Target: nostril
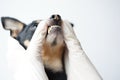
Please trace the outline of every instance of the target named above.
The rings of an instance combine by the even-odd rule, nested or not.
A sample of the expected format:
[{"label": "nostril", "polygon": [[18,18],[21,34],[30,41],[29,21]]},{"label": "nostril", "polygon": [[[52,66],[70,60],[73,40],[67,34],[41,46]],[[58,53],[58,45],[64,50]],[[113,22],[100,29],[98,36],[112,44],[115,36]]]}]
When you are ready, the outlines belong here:
[{"label": "nostril", "polygon": [[53,15],[49,18],[52,19],[56,18],[55,17],[55,15]]},{"label": "nostril", "polygon": [[61,20],[61,19],[60,15],[53,15],[49,18],[52,19],[57,20]]},{"label": "nostril", "polygon": [[61,19],[61,16],[59,15],[57,15],[58,19]]}]

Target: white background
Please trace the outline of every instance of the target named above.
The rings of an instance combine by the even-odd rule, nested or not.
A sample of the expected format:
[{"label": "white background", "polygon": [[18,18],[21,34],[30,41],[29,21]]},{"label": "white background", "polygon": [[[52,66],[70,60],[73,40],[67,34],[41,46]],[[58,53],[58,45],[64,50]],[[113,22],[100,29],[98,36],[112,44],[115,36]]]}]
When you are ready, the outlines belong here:
[{"label": "white background", "polygon": [[[39,19],[45,19],[49,17],[52,14],[56,13],[61,15],[63,19],[66,19],[74,23],[75,27],[74,28],[77,35],[81,43],[84,50],[103,78],[105,80],[120,80],[120,0],[18,0],[0,0],[0,17],[3,16],[7,16],[14,17],[26,23],[30,23],[32,20]],[[6,56],[7,48],[7,44],[9,33],[9,31],[5,31],[2,27],[1,22],[0,25],[0,73],[0,80],[13,80],[11,75],[8,70],[7,65]]]}]

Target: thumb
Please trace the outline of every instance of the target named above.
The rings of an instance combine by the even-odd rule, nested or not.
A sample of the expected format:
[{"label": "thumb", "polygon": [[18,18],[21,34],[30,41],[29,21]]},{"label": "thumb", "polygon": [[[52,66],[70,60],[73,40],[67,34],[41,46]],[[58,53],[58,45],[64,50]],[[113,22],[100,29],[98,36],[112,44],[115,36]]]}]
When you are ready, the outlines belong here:
[{"label": "thumb", "polygon": [[47,26],[48,28],[47,21],[48,20],[43,20],[45,21],[42,21],[39,23],[37,28],[31,40],[31,42],[35,42],[33,41],[38,40],[37,42],[39,42],[45,38],[47,31]]},{"label": "thumb", "polygon": [[63,21],[63,29],[64,37],[66,40],[71,39],[76,39],[76,36],[74,32],[73,28],[69,22],[70,21]]},{"label": "thumb", "polygon": [[63,21],[63,33],[65,42],[67,46],[68,50],[73,50],[75,46],[76,47],[79,49],[82,49],[81,45],[78,39],[77,38],[77,37],[74,32],[73,28],[69,22],[67,21]]}]

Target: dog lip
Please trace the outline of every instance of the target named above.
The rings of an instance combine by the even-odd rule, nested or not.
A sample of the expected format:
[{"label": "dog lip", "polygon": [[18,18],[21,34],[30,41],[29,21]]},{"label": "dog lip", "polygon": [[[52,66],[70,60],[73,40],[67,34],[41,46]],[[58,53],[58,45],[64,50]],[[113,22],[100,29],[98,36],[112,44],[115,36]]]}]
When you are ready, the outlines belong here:
[{"label": "dog lip", "polygon": [[59,20],[49,19],[47,24],[48,24],[49,27],[55,25],[61,26],[62,24],[62,20]]}]

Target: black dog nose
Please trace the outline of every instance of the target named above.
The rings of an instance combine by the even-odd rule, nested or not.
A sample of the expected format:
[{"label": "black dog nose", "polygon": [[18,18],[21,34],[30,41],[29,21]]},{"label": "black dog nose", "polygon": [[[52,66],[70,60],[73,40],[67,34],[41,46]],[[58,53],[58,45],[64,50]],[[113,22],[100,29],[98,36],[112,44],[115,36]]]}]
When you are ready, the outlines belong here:
[{"label": "black dog nose", "polygon": [[50,19],[52,19],[56,21],[60,21],[61,20],[61,16],[57,14],[55,14],[51,16]]},{"label": "black dog nose", "polygon": [[57,25],[61,26],[62,24],[61,16],[57,14],[55,14],[50,17],[51,23],[51,25]]}]

